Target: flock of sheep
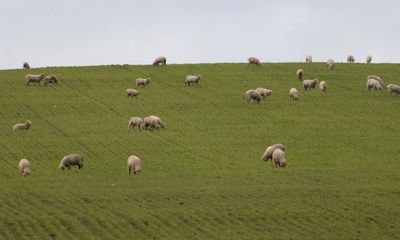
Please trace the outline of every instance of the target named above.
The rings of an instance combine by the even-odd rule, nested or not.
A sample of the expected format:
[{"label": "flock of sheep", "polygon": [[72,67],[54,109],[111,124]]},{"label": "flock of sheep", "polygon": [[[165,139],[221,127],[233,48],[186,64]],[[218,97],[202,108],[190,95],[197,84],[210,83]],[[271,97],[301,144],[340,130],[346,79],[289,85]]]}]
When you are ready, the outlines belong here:
[{"label": "flock of sheep", "polygon": [[[137,127],[139,131],[146,130],[160,129],[166,126],[159,117],[152,115],[143,119],[136,116],[130,118],[128,124],[128,131]],[[275,144],[267,147],[260,160],[268,161],[269,160],[274,161],[276,167],[282,168],[287,166],[287,162],[285,154],[285,146],[282,144]],[[263,100],[272,95],[272,90],[260,87],[259,88],[247,90],[245,96],[247,102],[255,102],[259,103]],[[79,169],[83,169],[83,156],[79,154],[71,154],[63,157],[59,164],[59,170],[69,169],[73,166],[77,166]],[[27,87],[32,83],[39,85],[42,80],[45,79],[45,85],[50,84],[58,84],[58,78],[52,75],[46,76],[43,74],[36,75],[28,74],[25,77]],[[141,159],[134,155],[128,157],[127,165],[129,175],[132,171],[135,175],[141,173],[142,169]],[[318,79],[307,79],[303,80],[304,74],[303,68],[296,71],[297,78],[302,81],[304,90],[307,91],[315,88],[318,82]],[[367,89],[381,90],[383,83],[382,78],[376,75],[369,75],[367,78]],[[26,159],[21,159],[19,163],[19,171],[21,176],[28,176],[31,172],[31,163]],[[202,75],[188,75],[185,79],[184,83],[188,86],[198,84]],[[26,122],[13,125],[13,131],[25,130],[29,130],[33,123],[28,119]],[[145,87],[152,82],[150,78],[138,78],[135,82],[137,87],[141,86]],[[154,66],[166,66],[166,57],[157,57],[152,64]],[[387,87],[390,93],[400,94],[400,86],[390,83]],[[290,100],[299,100],[299,93],[296,88],[291,88],[289,91]],[[130,87],[126,92],[127,97],[135,97],[139,96],[140,92]],[[251,56],[248,60],[248,65],[262,66],[260,60]],[[325,66],[329,70],[333,70],[336,62],[332,59],[328,59]],[[327,85],[325,81],[319,81],[319,88],[322,92],[326,92]],[[348,54],[346,62],[351,63],[355,61],[354,56]],[[312,55],[306,55],[306,63],[312,63]],[[30,69],[29,63],[23,63],[23,69]],[[366,61],[369,64],[372,60],[372,56],[367,56]]]}]

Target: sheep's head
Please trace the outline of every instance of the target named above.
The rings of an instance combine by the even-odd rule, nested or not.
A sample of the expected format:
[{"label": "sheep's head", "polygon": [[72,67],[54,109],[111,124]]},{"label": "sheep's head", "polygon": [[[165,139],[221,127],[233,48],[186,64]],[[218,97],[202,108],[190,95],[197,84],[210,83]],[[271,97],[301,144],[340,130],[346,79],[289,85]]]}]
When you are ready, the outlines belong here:
[{"label": "sheep's head", "polygon": [[64,170],[66,168],[64,164],[61,163],[59,166],[60,171],[61,170]]},{"label": "sheep's head", "polygon": [[148,83],[152,81],[150,80],[152,79],[148,78],[146,79]]},{"label": "sheep's head", "polygon": [[28,121],[27,119],[26,124],[31,125],[32,125],[32,123],[29,119]]},{"label": "sheep's head", "polygon": [[42,72],[40,75],[43,79],[45,76]]},{"label": "sheep's head", "polygon": [[31,170],[28,168],[27,168],[23,170],[23,176],[29,176],[31,174]]}]

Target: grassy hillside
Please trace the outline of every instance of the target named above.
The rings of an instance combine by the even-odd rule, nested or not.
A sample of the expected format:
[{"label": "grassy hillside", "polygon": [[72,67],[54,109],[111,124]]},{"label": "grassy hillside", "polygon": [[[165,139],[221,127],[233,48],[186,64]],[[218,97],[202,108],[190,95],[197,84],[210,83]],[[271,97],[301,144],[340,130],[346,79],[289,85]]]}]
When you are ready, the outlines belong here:
[{"label": "grassy hillside", "polygon": [[[396,239],[400,233],[400,140],[399,117],[400,97],[388,94],[387,90],[369,93],[365,90],[366,78],[369,74],[379,74],[388,83],[400,83],[400,64],[337,64],[335,71],[327,72],[324,64],[289,63],[285,64],[264,64],[261,68],[249,67],[245,64],[216,64],[170,65],[165,68],[154,68],[150,66],[121,66],[71,67],[0,71],[0,239],[294,239]],[[150,132],[126,131],[130,116],[144,117],[152,114],[161,117],[167,127],[163,130]],[[260,161],[260,157],[267,146],[276,143],[285,143],[289,166],[285,169],[276,169],[272,163]],[[25,73],[42,73],[55,75],[61,78],[60,86],[25,87]],[[295,75],[297,68],[304,68],[306,78],[316,78],[327,81],[328,89],[326,95],[317,89],[305,93]],[[85,158],[85,170],[58,171],[58,165],[63,155],[80,152]],[[261,86],[272,89],[274,95],[260,104],[248,104],[243,97],[245,90]],[[134,78],[149,77],[153,80],[137,99],[126,99],[125,88],[134,87]],[[138,155],[142,160],[144,169],[141,176],[127,175],[126,158],[132,154]],[[25,157],[32,163],[32,175],[26,178],[19,176],[18,161]],[[203,78],[199,86],[186,87],[182,81],[187,74],[201,74]],[[34,123],[30,131],[12,132],[12,125],[28,119]],[[289,102],[288,92],[291,87],[299,88],[300,101]]]}]

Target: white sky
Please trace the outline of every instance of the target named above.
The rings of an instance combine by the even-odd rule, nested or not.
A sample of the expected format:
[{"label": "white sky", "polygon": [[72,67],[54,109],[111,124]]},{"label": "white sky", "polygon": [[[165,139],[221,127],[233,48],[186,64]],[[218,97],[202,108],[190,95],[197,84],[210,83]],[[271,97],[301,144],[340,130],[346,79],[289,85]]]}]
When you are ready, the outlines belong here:
[{"label": "white sky", "polygon": [[400,62],[400,1],[396,0],[347,0],[323,1],[315,0],[148,0],[0,0],[0,69],[20,68],[26,60],[32,67],[78,65],[129,64],[150,64],[155,57],[162,55],[167,57],[167,63],[232,62],[245,62],[249,56],[255,56],[266,62],[293,62],[304,61],[306,54],[311,53],[316,61],[324,61],[328,58],[332,58],[339,62],[345,60],[347,54],[352,53],[358,61],[365,62],[365,57],[370,53],[373,57],[373,62]]}]

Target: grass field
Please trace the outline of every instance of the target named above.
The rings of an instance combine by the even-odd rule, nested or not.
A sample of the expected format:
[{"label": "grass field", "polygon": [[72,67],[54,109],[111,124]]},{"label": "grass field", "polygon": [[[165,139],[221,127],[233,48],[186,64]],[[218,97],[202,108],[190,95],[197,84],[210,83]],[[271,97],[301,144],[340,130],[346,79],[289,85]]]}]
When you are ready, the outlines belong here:
[{"label": "grass field", "polygon": [[[322,63],[290,63],[274,64],[270,63],[258,68],[240,64],[212,64],[170,65],[164,68],[155,68],[151,66],[129,66],[59,67],[25,70],[0,70],[0,239],[315,239],[398,239],[400,235],[400,97],[388,94],[387,90],[367,93],[366,78],[369,74],[381,75],[387,83],[400,83],[400,64],[336,64],[336,70],[328,72]],[[167,126],[161,131],[128,132],[127,126],[130,116],[158,115]],[[285,143],[288,169],[276,169],[271,162],[262,162],[260,158],[266,147],[275,143]],[[25,87],[24,76],[28,73],[56,74],[62,80],[58,86]],[[316,78],[327,81],[328,89],[326,95],[317,89],[305,93],[295,75],[297,68],[304,68],[306,78]],[[57,167],[62,157],[71,153],[79,153],[85,156],[85,170],[75,169],[62,172]],[[274,95],[260,104],[248,104],[243,97],[245,90],[261,86],[272,89]],[[149,77],[153,79],[148,87],[139,89],[142,94],[136,99],[126,98],[124,89],[134,87],[134,78]],[[132,153],[142,158],[143,171],[141,176],[128,175],[126,164],[127,158]],[[26,178],[19,176],[18,161],[25,157],[32,163],[32,175]],[[198,86],[186,87],[183,82],[185,75],[201,74],[203,78]],[[12,125],[29,119],[34,123],[29,131],[13,132]],[[300,101],[289,102],[288,91],[293,86],[300,91]]]}]

